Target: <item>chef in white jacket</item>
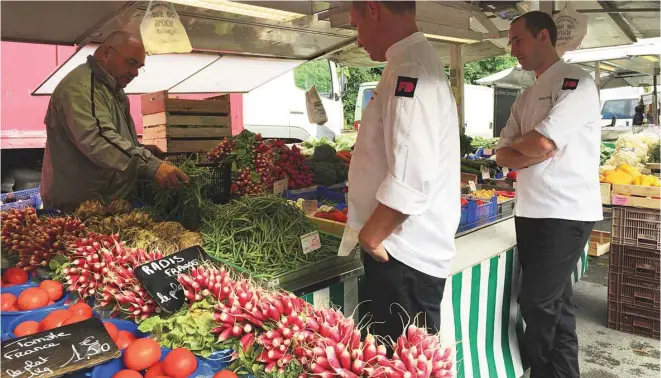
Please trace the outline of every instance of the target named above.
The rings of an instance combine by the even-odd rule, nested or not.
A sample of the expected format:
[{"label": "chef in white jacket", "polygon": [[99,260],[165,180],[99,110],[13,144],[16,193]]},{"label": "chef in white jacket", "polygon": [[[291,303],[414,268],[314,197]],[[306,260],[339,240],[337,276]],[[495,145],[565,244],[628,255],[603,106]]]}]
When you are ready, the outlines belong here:
[{"label": "chef in white jacket", "polygon": [[445,284],[455,253],[454,239],[460,217],[460,155],[457,107],[437,52],[417,27],[415,17],[415,2],[397,1],[352,2],[351,21],[357,30],[359,43],[375,61],[388,61],[383,74],[363,115],[349,171],[349,217],[341,251],[346,253],[358,240],[364,253],[364,266],[370,311],[375,322],[373,332],[396,340],[403,330],[402,323],[418,315],[417,322],[435,333],[440,327],[440,305]]},{"label": "chef in white jacket", "polygon": [[548,377],[579,378],[578,347],[575,318],[573,312],[571,275],[588,240],[595,222],[602,219],[602,210],[598,174],[600,158],[600,104],[596,86],[590,74],[578,66],[573,66],[560,59],[555,49],[557,29],[553,19],[545,13],[536,11],[527,13],[512,22],[509,33],[512,52],[524,69],[536,72],[537,81],[516,99],[509,119],[497,145],[497,164],[506,167],[520,169],[517,180],[515,212],[517,247],[522,268],[522,285],[519,299],[522,315],[526,323],[525,346],[531,367],[531,378]]}]

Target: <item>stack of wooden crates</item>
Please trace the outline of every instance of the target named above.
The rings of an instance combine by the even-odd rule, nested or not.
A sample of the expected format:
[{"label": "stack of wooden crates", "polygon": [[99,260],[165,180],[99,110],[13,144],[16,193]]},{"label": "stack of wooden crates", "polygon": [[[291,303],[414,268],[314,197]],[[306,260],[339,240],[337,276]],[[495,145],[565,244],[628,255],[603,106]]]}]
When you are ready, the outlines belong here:
[{"label": "stack of wooden crates", "polygon": [[611,251],[609,268],[608,303],[608,327],[619,331],[659,339],[661,318],[660,313],[660,284],[661,215],[661,203],[659,199],[659,188],[624,185],[612,185],[611,202],[613,206]]},{"label": "stack of wooden crates", "polygon": [[143,95],[141,99],[143,122],[143,144],[149,144],[156,145],[170,156],[178,156],[190,153],[199,153],[204,155],[211,149],[217,146],[221,139],[231,136],[230,95],[224,95],[202,100],[196,100],[173,98],[169,97],[167,91],[162,91]]}]

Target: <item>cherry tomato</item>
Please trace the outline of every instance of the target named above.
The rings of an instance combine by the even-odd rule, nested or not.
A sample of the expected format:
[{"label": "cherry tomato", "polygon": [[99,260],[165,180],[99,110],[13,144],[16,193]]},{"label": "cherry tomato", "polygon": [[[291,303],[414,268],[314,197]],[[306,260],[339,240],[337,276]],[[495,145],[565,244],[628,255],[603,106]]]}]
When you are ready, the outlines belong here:
[{"label": "cherry tomato", "polygon": [[238,376],[237,374],[230,370],[223,370],[221,371],[216,373],[213,377],[214,378],[238,378]]},{"label": "cherry tomato", "polygon": [[166,376],[165,375],[163,368],[163,362],[157,362],[157,363],[150,367],[146,372],[144,376],[146,378],[153,378]]},{"label": "cherry tomato", "polygon": [[48,293],[50,301],[57,301],[63,297],[64,291],[62,285],[58,282],[50,280],[45,280],[38,286],[43,289]]},{"label": "cherry tomato", "polygon": [[16,296],[10,293],[2,293],[0,297],[0,310],[3,311],[9,311],[15,304],[17,299]]},{"label": "cherry tomato", "polygon": [[137,371],[128,369],[124,369],[116,373],[111,377],[114,378],[143,378],[142,374],[141,374]]},{"label": "cherry tomato", "polygon": [[28,280],[28,276],[27,272],[20,268],[13,267],[8,269],[2,276],[2,281],[6,284],[11,284],[13,285],[26,283]]},{"label": "cherry tomato", "polygon": [[65,309],[59,309],[51,312],[43,318],[41,322],[41,326],[44,331],[52,329],[59,327],[63,325],[65,321],[72,317],[71,313]]},{"label": "cherry tomato", "polygon": [[78,302],[68,307],[68,311],[72,313],[74,315],[80,315],[87,316],[87,318],[91,318],[93,316],[93,312],[92,308],[88,305],[84,303],[80,302]]},{"label": "cherry tomato", "polygon": [[23,311],[32,310],[39,308],[44,307],[48,304],[48,293],[44,290],[40,288],[36,287],[32,287],[24,290],[19,294],[17,304],[18,309]]},{"label": "cherry tomato", "polygon": [[119,331],[116,339],[115,342],[117,346],[120,350],[123,350],[127,348],[133,341],[137,339],[133,334],[127,331],[123,330]]},{"label": "cherry tomato", "polygon": [[197,360],[192,352],[184,348],[175,348],[167,354],[163,361],[163,369],[165,373],[173,378],[187,378],[197,369]]},{"label": "cherry tomato", "polygon": [[62,327],[63,326],[79,322],[89,319],[90,317],[83,315],[71,315],[70,313],[70,317],[69,317],[62,323]]},{"label": "cherry tomato", "polygon": [[118,334],[118,330],[116,326],[112,323],[108,322],[103,322],[104,326],[106,329],[106,330],[114,342],[115,341],[116,341]]},{"label": "cherry tomato", "polygon": [[130,344],[124,353],[123,359],[124,363],[127,368],[139,371],[149,368],[160,360],[161,356],[161,349],[158,343],[154,340],[150,338],[142,338],[134,341]]},{"label": "cherry tomato", "polygon": [[17,337],[20,337],[34,334],[40,332],[40,324],[35,321],[24,321],[15,328],[13,332]]}]

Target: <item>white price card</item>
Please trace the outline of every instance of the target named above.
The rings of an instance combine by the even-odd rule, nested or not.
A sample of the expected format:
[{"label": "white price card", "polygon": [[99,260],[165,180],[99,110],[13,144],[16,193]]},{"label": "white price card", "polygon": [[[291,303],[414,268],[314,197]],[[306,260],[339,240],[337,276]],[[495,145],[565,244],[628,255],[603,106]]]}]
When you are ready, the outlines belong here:
[{"label": "white price card", "polygon": [[481,176],[484,181],[484,179],[488,179],[490,178],[490,174],[489,169],[486,165],[482,165],[480,169],[481,173]]},{"label": "white price card", "polygon": [[285,190],[286,190],[287,186],[287,182],[286,177],[285,179],[279,180],[273,183],[273,190],[274,194],[278,195],[282,195]]},{"label": "white price card", "polygon": [[515,180],[513,183],[513,189],[516,189],[517,185],[517,183]]},{"label": "white price card", "polygon": [[506,167],[502,167],[502,172],[504,176],[508,175],[509,173],[509,169]]},{"label": "white price card", "polygon": [[318,208],[318,201],[316,200],[304,200],[302,204],[302,209],[305,214],[313,214],[317,212]]},{"label": "white price card", "polygon": [[321,248],[320,236],[317,230],[312,232],[301,236],[301,241],[304,255],[305,254],[312,252]]},{"label": "white price card", "polygon": [[477,191],[476,185],[474,181],[469,181],[469,183],[470,191],[473,192]]}]

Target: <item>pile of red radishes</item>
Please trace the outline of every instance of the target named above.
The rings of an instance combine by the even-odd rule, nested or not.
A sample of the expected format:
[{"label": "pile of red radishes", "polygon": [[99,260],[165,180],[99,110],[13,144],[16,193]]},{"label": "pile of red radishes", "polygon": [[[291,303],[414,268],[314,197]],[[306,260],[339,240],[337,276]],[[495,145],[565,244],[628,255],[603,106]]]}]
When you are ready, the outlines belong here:
[{"label": "pile of red radishes", "polygon": [[312,186],[312,175],[309,171],[305,156],[303,156],[298,147],[294,145],[291,149],[283,143],[285,141],[273,140],[271,143],[275,158],[275,173],[276,179],[282,179],[287,178],[288,185],[288,189],[300,189]]},{"label": "pile of red radishes", "polygon": [[53,304],[62,298],[64,291],[62,285],[58,282],[49,280],[41,281],[39,287],[29,287],[22,290],[18,297],[11,293],[3,293],[0,297],[0,303],[1,311],[5,312],[26,311],[34,310],[48,306]]},{"label": "pile of red radishes", "polygon": [[438,335],[430,335],[423,329],[410,324],[392,346],[394,353],[393,358],[388,358],[386,346],[378,343],[374,336],[368,334],[364,341],[352,318],[346,318],[339,311],[328,308],[316,308],[290,293],[257,287],[245,279],[233,280],[227,271],[213,267],[199,267],[188,274],[179,275],[179,280],[190,303],[211,297],[217,300],[215,319],[219,326],[214,330],[220,343],[236,338],[244,353],[256,352],[256,361],[264,364],[266,373],[284,374],[289,364],[295,359],[303,368],[301,377],[314,376],[419,378],[428,377],[440,378],[452,376],[451,370],[450,349],[440,347]]},{"label": "pile of red radishes", "polygon": [[80,221],[72,217],[38,217],[34,208],[29,207],[20,210],[14,209],[1,214],[1,239],[4,249],[19,256],[17,267],[29,270],[47,266],[52,257],[66,249],[66,244],[84,233],[85,227]]},{"label": "pile of red radishes", "polygon": [[62,267],[63,278],[69,291],[77,292],[81,298],[93,297],[99,299],[99,304],[103,307],[113,307],[113,313],[122,312],[132,319],[137,321],[145,319],[155,312],[161,312],[154,300],[134,276],[133,270],[136,266],[165,257],[161,252],[147,252],[140,249],[126,248],[117,235],[107,235],[90,233],[85,237],[77,239],[70,245],[70,249],[67,255],[69,262]]}]

